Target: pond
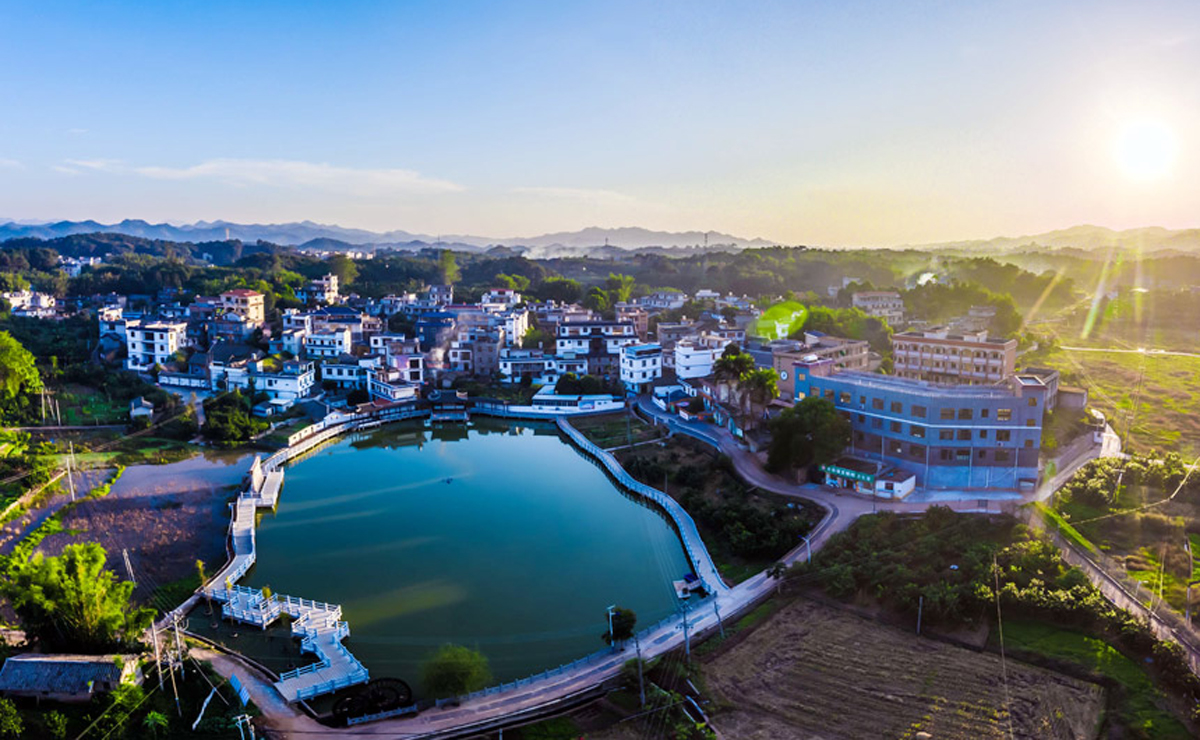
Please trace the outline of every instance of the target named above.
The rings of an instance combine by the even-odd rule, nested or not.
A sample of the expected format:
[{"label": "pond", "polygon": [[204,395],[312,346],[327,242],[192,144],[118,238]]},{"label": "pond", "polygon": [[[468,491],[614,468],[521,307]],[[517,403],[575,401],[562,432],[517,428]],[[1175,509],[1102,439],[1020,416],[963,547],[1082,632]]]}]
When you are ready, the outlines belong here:
[{"label": "pond", "polygon": [[343,605],[352,636],[344,643],[370,670],[372,677],[396,677],[418,686],[422,662],[441,645],[455,642],[485,653],[498,682],[516,679],[569,662],[602,648],[608,604],[633,608],[641,626],[649,626],[677,608],[671,582],[691,570],[676,532],[661,513],[622,493],[606,475],[559,436],[553,426],[476,421],[471,424],[426,428],[410,423],[345,438],[288,467],[278,512],[264,516],[258,528],[258,560],[245,585]]}]

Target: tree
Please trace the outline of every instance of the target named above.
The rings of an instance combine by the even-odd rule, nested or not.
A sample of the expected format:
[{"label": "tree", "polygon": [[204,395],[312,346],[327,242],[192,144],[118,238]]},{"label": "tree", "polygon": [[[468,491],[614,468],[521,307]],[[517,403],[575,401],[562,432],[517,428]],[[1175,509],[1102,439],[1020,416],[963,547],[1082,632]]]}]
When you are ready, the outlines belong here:
[{"label": "tree", "polygon": [[168,729],[169,725],[169,718],[164,713],[157,711],[149,711],[143,719],[142,726],[152,737],[157,737]]},{"label": "tree", "polygon": [[613,611],[611,618],[611,632],[606,630],[600,637],[608,644],[612,645],[616,642],[623,642],[632,638],[634,634],[637,620],[637,616],[633,610],[617,606]]},{"label": "tree", "polygon": [[635,282],[635,277],[623,274],[610,273],[606,282],[606,291],[611,304],[629,301]]},{"label": "tree", "polygon": [[36,367],[34,355],[27,350],[7,331],[1,331],[0,336],[0,404],[7,406],[23,394],[40,392],[43,387],[41,378]]},{"label": "tree", "polygon": [[582,288],[580,283],[574,279],[559,277],[547,277],[538,287],[536,292],[542,299],[566,303],[573,303],[579,300],[582,295]]},{"label": "tree", "polygon": [[484,688],[492,679],[488,660],[482,653],[463,646],[448,644],[440,648],[423,666],[423,687],[432,697],[441,698],[463,695]]},{"label": "tree", "polygon": [[348,286],[354,282],[358,275],[359,270],[355,262],[346,255],[342,254],[337,254],[330,257],[327,263],[329,272],[337,276],[339,284],[339,289]]},{"label": "tree", "polygon": [[255,434],[266,429],[268,425],[265,421],[255,418],[251,415],[250,402],[236,390],[205,401],[205,422],[201,432],[205,437],[216,442],[229,443],[246,442]]},{"label": "tree", "polygon": [[23,721],[13,701],[7,698],[0,698],[0,736],[9,737],[18,737],[22,736],[24,725]]},{"label": "tree", "polygon": [[582,304],[584,307],[597,312],[606,312],[611,306],[611,300],[608,292],[599,287],[592,287],[584,298]]},{"label": "tree", "polygon": [[743,393],[745,389],[741,381],[757,368],[753,356],[743,352],[737,344],[728,344],[721,357],[715,361],[713,367],[714,377],[718,383],[725,386],[739,411],[743,408]]},{"label": "tree", "polygon": [[530,278],[518,274],[512,275],[500,273],[496,275],[496,282],[499,286],[522,293],[528,290],[530,285]]},{"label": "tree", "polygon": [[824,464],[835,458],[850,441],[851,428],[850,422],[840,415],[831,401],[817,397],[806,397],[791,408],[785,410],[770,423],[772,437],[768,453],[767,467],[774,472],[815,464]]},{"label": "tree", "polygon": [[68,720],[65,714],[58,711],[51,711],[45,715],[45,724],[50,736],[53,740],[63,740],[67,737],[68,729]]},{"label": "tree", "polygon": [[750,415],[754,420],[754,426],[758,426],[760,417],[769,403],[780,395],[777,382],[778,376],[773,368],[755,368],[743,377],[740,384],[743,388],[750,405]]},{"label": "tree", "polygon": [[47,557],[38,552],[30,561],[14,564],[0,590],[9,600],[28,633],[44,643],[71,650],[99,652],[123,643],[135,643],[140,633],[150,625],[154,612],[147,608],[134,609],[130,600],[134,583],[119,580],[113,572],[105,569],[107,555],[103,547],[96,543],[68,544],[59,557]]},{"label": "tree", "polygon": [[455,256],[453,252],[449,250],[442,250],[439,256],[439,269],[443,283],[447,285],[453,284],[460,279],[461,273],[457,265]]}]

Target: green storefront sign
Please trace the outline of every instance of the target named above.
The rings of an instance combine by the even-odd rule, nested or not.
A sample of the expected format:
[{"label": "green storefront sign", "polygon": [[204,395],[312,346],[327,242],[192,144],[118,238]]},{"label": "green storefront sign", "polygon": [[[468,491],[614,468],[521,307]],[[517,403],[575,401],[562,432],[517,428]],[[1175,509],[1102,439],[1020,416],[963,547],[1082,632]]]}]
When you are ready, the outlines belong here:
[{"label": "green storefront sign", "polygon": [[822,465],[818,468],[824,472],[829,474],[851,480],[867,483],[874,483],[876,475],[852,470],[834,465]]}]

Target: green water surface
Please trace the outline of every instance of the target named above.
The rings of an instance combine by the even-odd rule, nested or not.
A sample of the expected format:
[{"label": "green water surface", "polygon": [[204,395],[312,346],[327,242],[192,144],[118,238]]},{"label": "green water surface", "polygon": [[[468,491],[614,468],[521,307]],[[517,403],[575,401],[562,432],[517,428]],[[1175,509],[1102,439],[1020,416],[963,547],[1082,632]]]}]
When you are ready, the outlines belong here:
[{"label": "green water surface", "polygon": [[618,604],[635,610],[643,627],[659,620],[677,607],[671,582],[691,570],[677,535],[661,514],[620,492],[608,477],[547,426],[529,427],[480,421],[428,429],[409,423],[341,440],[288,467],[277,513],[264,516],[258,528],[258,561],[245,583],[257,587],[269,585],[274,592],[342,604],[352,634],[345,644],[376,677],[392,676],[418,684],[422,661],[439,646],[449,642],[478,648],[488,657],[496,680],[507,681],[552,668],[603,648],[607,604]]}]

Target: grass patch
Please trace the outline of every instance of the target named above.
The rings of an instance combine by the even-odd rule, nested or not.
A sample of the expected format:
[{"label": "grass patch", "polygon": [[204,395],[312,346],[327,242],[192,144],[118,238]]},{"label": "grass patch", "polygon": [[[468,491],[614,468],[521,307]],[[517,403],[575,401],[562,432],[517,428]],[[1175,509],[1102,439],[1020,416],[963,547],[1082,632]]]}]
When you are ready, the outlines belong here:
[{"label": "grass patch", "polygon": [[661,437],[661,431],[656,427],[646,424],[637,417],[621,413],[571,419],[571,424],[591,441],[603,448],[608,448],[649,441]]},{"label": "grass patch", "polygon": [[714,652],[720,648],[724,642],[740,632],[750,630],[763,623],[779,610],[783,602],[778,598],[772,598],[761,604],[732,623],[726,623],[724,638],[718,633],[693,649],[693,653],[700,657]]},{"label": "grass patch", "polygon": [[[1066,384],[1086,387],[1089,391],[1089,404],[1105,413],[1115,430],[1124,436],[1128,427],[1128,445],[1132,451],[1147,452],[1152,449],[1177,451],[1186,455],[1200,454],[1200,358],[1146,354],[1111,354],[1059,349],[1039,356],[1035,362],[1061,370]],[[1067,342],[1074,345],[1088,344],[1082,340],[1071,339]],[[1139,377],[1142,391],[1138,402]]]},{"label": "grass patch", "polygon": [[1059,513],[1042,502],[1034,502],[1034,506],[1042,513],[1047,523],[1056,529],[1074,544],[1085,549],[1090,552],[1096,552],[1096,547],[1074,527]]},{"label": "grass patch", "polygon": [[1018,649],[1077,664],[1090,671],[1107,677],[1119,683],[1124,691],[1114,721],[1143,737],[1182,739],[1192,737],[1185,726],[1160,706],[1165,699],[1141,666],[1118,651],[1103,640],[1080,633],[1039,623],[1019,620],[1006,620],[1004,624],[1005,647],[1012,649]]}]

